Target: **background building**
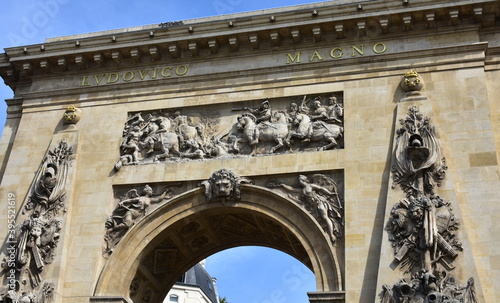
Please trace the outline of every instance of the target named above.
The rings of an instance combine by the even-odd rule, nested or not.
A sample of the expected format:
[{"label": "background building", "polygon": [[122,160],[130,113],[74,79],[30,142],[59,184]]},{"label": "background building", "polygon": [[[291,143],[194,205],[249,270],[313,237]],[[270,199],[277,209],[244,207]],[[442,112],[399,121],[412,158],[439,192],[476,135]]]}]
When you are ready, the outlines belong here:
[{"label": "background building", "polygon": [[174,285],[165,298],[164,302],[195,303],[218,303],[219,300],[217,292],[216,279],[209,275],[204,266],[204,262],[200,262],[186,272]]}]

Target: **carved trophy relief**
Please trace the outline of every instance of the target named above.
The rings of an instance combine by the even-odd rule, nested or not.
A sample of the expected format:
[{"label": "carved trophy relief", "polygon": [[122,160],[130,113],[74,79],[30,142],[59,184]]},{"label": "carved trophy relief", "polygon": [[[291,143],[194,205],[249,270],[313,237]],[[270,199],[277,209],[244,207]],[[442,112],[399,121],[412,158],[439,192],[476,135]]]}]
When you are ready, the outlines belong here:
[{"label": "carved trophy relief", "polygon": [[[130,114],[124,126],[122,142],[120,146],[120,158],[115,165],[116,172],[124,165],[152,163],[163,161],[190,161],[224,157],[256,156],[256,155],[342,148],[343,144],[343,103],[340,99],[342,95],[337,93],[329,97],[327,101],[323,101],[321,96],[309,99],[305,96],[298,102],[290,102],[286,100],[265,100],[257,107],[243,107],[227,109],[227,107],[214,105],[213,109],[190,113],[182,113],[186,110],[160,110],[143,113]],[[271,107],[273,101],[276,106]]]},{"label": "carved trophy relief", "polygon": [[399,121],[402,126],[397,132],[396,145],[395,165],[393,168],[393,189],[399,184],[407,196],[430,195],[434,194],[434,190],[435,186],[440,186],[443,179],[444,179],[447,168],[439,143],[436,137],[434,128],[430,123],[430,119],[422,115],[417,107],[413,106],[409,110],[406,118]]},{"label": "carved trophy relief", "polygon": [[[461,224],[454,214],[450,203],[436,194],[436,187],[440,186],[445,177],[446,167],[440,146],[429,118],[423,116],[418,107],[414,106],[409,108],[406,118],[400,121],[401,127],[397,132],[395,155],[395,164],[393,168],[393,190],[398,184],[406,196],[392,207],[389,218],[385,228],[394,251],[393,266],[398,266],[405,277],[392,286],[384,285],[381,297],[382,303],[417,302],[445,302],[468,303],[477,302],[473,278],[463,285],[456,281],[453,275],[456,269],[454,262],[463,249],[457,233]],[[408,80],[403,85],[410,85],[412,81]],[[414,78],[415,85],[421,83]]]},{"label": "carved trophy relief", "polygon": [[460,223],[455,217],[450,206],[450,202],[445,202],[441,197],[437,196],[430,198],[424,196],[416,197],[410,196],[410,198],[402,200],[392,208],[390,219],[386,226],[386,230],[390,236],[389,240],[392,242],[395,252],[395,260],[400,264],[400,269],[406,273],[411,273],[421,269],[433,270],[439,267],[449,270],[455,269],[453,262],[462,248],[462,243],[459,242],[455,233],[458,230]]},{"label": "carved trophy relief", "polygon": [[14,237],[9,237],[8,246],[9,257],[4,258],[2,265],[3,272],[9,281],[17,281],[13,284],[8,282],[8,289],[0,290],[0,298],[6,302],[10,300],[14,302],[48,302],[52,296],[54,289],[54,284],[48,281],[43,282],[43,271],[54,260],[63,223],[63,216],[66,211],[66,193],[70,171],[74,160],[74,149],[63,139],[56,147],[48,151],[36,175],[20,215],[17,219],[20,223],[15,226],[16,233]]},{"label": "carved trophy relief", "polygon": [[334,246],[338,244],[338,240],[342,238],[344,231],[343,204],[339,196],[337,184],[333,179],[321,174],[314,174],[311,181],[306,175],[299,175],[297,179],[297,184],[293,185],[288,185],[277,179],[272,179],[267,182],[266,186],[273,189],[282,188],[288,192],[288,196],[306,209],[320,224],[324,229]]}]

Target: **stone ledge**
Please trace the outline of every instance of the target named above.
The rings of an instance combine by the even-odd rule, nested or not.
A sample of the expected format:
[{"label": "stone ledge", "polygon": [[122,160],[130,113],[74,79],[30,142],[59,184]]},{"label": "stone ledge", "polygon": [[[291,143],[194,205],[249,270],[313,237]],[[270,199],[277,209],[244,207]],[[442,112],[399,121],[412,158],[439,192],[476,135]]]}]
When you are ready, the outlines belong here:
[{"label": "stone ledge", "polygon": [[307,294],[311,303],[315,302],[324,303],[333,303],[346,302],[345,299],[345,292],[343,291],[330,291],[328,292],[308,292]]},{"label": "stone ledge", "polygon": [[90,303],[128,303],[130,302],[120,296],[105,296],[101,297],[93,296],[95,297],[91,297],[89,300]]}]

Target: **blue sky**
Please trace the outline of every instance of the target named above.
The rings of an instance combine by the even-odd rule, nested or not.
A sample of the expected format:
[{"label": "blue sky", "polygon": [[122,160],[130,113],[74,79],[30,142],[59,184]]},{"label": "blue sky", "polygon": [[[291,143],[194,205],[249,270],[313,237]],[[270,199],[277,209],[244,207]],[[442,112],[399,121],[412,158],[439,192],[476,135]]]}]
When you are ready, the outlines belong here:
[{"label": "blue sky", "polygon": [[[79,34],[121,28],[218,15],[317,2],[304,0],[198,0],[184,1],[174,0],[109,0],[105,1],[87,0],[17,0],[15,1],[2,1],[2,9],[0,15],[0,52],[4,52],[3,48],[41,43],[47,38]],[[219,294],[231,303],[299,303],[308,302],[306,292],[316,290],[314,274],[295,259],[279,251],[256,247],[240,247],[219,253],[208,258],[206,267],[209,273],[218,279]],[[0,100],[13,98],[13,93],[7,86],[0,84]],[[0,132],[4,130],[6,106],[5,102],[0,101]]]},{"label": "blue sky", "polygon": [[289,255],[273,249],[261,247],[238,247],[217,253],[207,259],[206,266],[207,271],[217,279],[219,295],[226,298],[229,303],[308,303],[307,292],[316,291],[315,275],[305,266]]}]

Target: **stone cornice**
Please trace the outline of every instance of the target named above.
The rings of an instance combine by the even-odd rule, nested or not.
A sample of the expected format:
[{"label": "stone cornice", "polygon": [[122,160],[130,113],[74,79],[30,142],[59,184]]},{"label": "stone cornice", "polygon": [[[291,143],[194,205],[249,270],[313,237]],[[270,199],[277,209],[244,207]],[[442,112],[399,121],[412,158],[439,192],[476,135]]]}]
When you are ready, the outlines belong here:
[{"label": "stone cornice", "polygon": [[[58,89],[53,88],[49,91],[23,93],[23,111],[31,111],[48,110],[67,107],[75,102],[75,97],[82,94],[86,95],[90,92],[95,93],[91,98],[78,99],[78,103],[82,108],[88,106],[87,103],[93,106],[97,104],[104,105],[110,102],[108,94],[99,94],[113,89],[113,104],[134,102],[138,100],[145,101],[151,101],[164,100],[166,95],[183,99],[204,95],[211,104],[228,102],[226,98],[217,99],[216,95],[230,93],[225,91],[226,84],[221,84],[221,79],[238,77],[239,93],[246,91],[251,92],[265,85],[269,92],[265,95],[274,99],[273,91],[290,86],[290,81],[276,81],[282,77],[282,73],[288,73],[288,69],[293,67],[295,71],[314,70],[327,67],[331,72],[321,76],[323,82],[330,82],[353,81],[375,77],[379,77],[382,72],[384,76],[399,76],[407,70],[409,64],[424,74],[431,71],[439,71],[469,67],[481,67],[485,65],[484,53],[487,47],[487,42],[464,45],[451,45],[446,47],[423,50],[417,50],[401,53],[382,55],[375,61],[368,57],[350,58],[343,61],[332,61],[291,66],[274,70],[274,77],[263,77],[257,81],[255,76],[268,74],[270,69],[260,69],[236,73],[232,72],[216,73],[211,74],[209,79],[203,75],[192,76],[188,78],[181,77],[176,79],[124,83],[113,85],[74,88],[69,91],[66,87]],[[306,82],[313,78],[317,79],[319,75],[311,73],[300,73],[292,79],[297,82]],[[370,66],[359,70],[358,65],[369,62]],[[175,85],[160,85],[158,81],[167,81]],[[187,84],[192,82],[201,83],[194,88]],[[199,101],[195,101],[191,106],[200,106]],[[400,62],[392,65],[388,68],[388,62]],[[244,97],[239,96],[239,101],[247,101]],[[248,100],[252,100],[252,94],[248,93]],[[462,53],[468,53],[467,58],[463,58]],[[154,89],[143,91],[147,86]],[[330,85],[325,92],[332,90]],[[140,108],[147,108],[143,103]]]},{"label": "stone cornice", "polygon": [[39,74],[61,73],[86,69],[95,69],[108,66],[129,66],[140,62],[145,63],[166,60],[173,61],[203,58],[242,51],[248,52],[267,49],[294,48],[302,44],[318,43],[322,41],[338,41],[342,39],[372,37],[380,39],[381,35],[406,35],[410,32],[423,30],[432,35],[437,28],[442,29],[474,24],[485,29],[493,28],[499,16],[499,1],[435,1],[429,0],[387,1],[334,1],[270,10],[183,21],[171,27],[149,26],[91,34],[51,39],[46,43],[19,47],[7,48],[5,54],[0,54],[0,74],[6,83],[14,90],[18,85],[31,82],[31,76]]}]

